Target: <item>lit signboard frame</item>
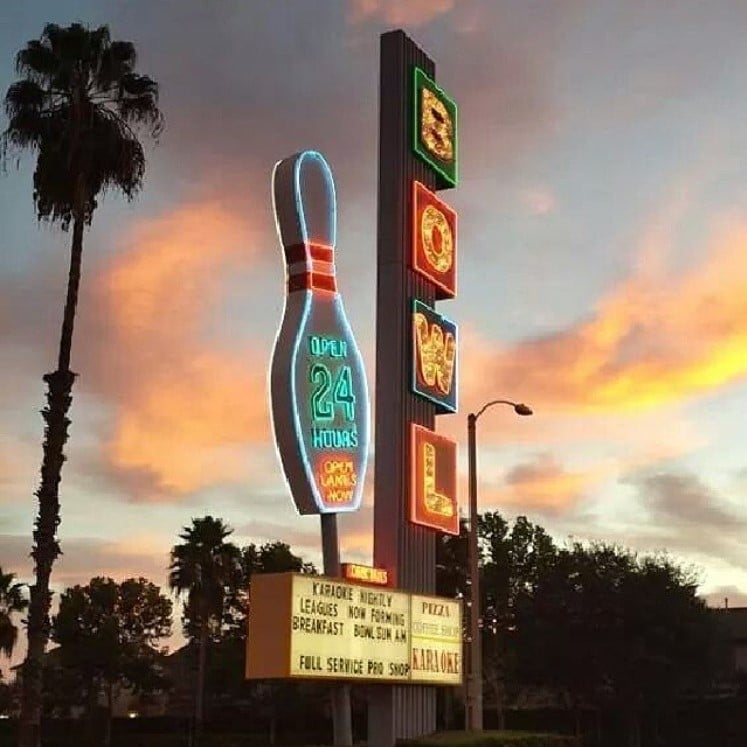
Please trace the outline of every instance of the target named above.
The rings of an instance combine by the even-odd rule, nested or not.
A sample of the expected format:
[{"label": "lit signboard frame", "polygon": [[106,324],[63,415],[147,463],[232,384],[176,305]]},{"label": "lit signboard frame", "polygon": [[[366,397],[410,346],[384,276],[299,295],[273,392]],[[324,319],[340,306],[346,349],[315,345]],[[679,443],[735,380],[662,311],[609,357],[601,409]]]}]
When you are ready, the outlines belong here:
[{"label": "lit signboard frame", "polygon": [[412,374],[411,379],[413,392],[436,404],[436,414],[453,413],[458,410],[458,329],[455,323],[418,299],[414,299],[412,309],[412,354],[411,358]]},{"label": "lit signboard frame", "polygon": [[274,348],[270,374],[272,422],[278,451],[288,485],[298,511],[302,514],[350,512],[358,509],[361,503],[368,456],[370,432],[370,406],[364,364],[345,313],[335,276],[334,257],[336,237],[336,197],[331,169],[322,155],[314,151],[305,151],[278,162],[273,173],[273,203],[278,234],[283,248],[287,269],[287,290],[285,310]]},{"label": "lit signboard frame", "polygon": [[412,523],[453,535],[459,535],[459,507],[457,491],[457,446],[456,442],[429,429],[413,423],[411,427],[411,446],[410,457],[411,473],[410,514],[409,518]]},{"label": "lit signboard frame", "polygon": [[412,200],[413,233],[412,244],[412,267],[436,286],[436,299],[454,298],[456,294],[457,270],[457,213],[418,181],[414,181]]},{"label": "lit signboard frame", "polygon": [[[413,151],[436,172],[439,189],[454,187],[458,182],[458,137],[457,106],[454,100],[445,92],[418,66],[413,67]],[[451,123],[451,146],[453,150],[452,159],[445,159],[436,155],[423,138],[423,96],[432,96],[441,106],[446,111]],[[437,121],[430,127],[447,127],[445,123]]]},{"label": "lit signboard frame", "polygon": [[459,686],[463,682],[462,639],[462,601],[417,594],[391,589],[378,589],[337,579],[307,574],[256,574],[251,582],[245,676],[249,679],[303,679]]}]

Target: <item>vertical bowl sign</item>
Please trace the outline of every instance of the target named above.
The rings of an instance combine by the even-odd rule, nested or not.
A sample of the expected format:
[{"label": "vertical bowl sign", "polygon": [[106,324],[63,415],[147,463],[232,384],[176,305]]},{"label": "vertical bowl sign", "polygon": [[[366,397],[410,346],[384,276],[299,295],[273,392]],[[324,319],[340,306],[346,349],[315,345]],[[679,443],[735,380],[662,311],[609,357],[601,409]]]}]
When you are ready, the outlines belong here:
[{"label": "vertical bowl sign", "polygon": [[[459,520],[456,471],[457,446],[455,441],[411,422],[410,466],[411,476],[409,520],[415,524],[453,535],[459,535]],[[412,301],[412,392],[435,404],[435,415],[458,412],[458,326],[418,297]],[[415,271],[430,283],[437,301],[456,297],[457,239],[457,212],[419,181],[413,180],[411,197],[412,245],[410,265]],[[412,144],[414,152],[433,172],[437,190],[456,186],[458,178],[457,137],[457,105],[423,70],[415,66],[413,72],[413,112]]]},{"label": "vertical bowl sign", "polygon": [[368,456],[370,408],[365,371],[360,352],[347,319],[337,284],[335,266],[336,222],[336,197],[331,169],[322,155],[314,151],[305,151],[278,162],[273,173],[273,203],[278,233],[286,262],[287,284],[284,313],[273,352],[270,374],[272,420],[278,452],[295,505],[301,514],[348,512],[356,510],[360,505]]}]

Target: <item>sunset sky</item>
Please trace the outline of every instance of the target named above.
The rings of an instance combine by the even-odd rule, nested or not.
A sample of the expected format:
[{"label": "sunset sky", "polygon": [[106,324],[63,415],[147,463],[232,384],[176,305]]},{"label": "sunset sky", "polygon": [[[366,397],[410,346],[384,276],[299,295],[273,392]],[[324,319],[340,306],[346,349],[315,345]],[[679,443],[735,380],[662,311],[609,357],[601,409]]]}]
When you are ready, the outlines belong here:
[{"label": "sunset sky", "polygon": [[[460,484],[466,485],[466,414],[496,396],[525,401],[536,411],[533,418],[518,418],[507,408],[494,408],[478,422],[480,506],[542,523],[560,543],[571,537],[620,543],[641,551],[665,550],[700,572],[702,593],[714,604],[747,605],[747,95],[745,91],[747,6],[744,0],[615,1],[443,0],[104,1],[10,0],[0,6],[0,89],[14,81],[13,55],[48,22],[109,24],[113,38],[132,40],[139,51],[138,69],[159,81],[166,128],[157,146],[149,147],[145,189],[131,205],[115,194],[105,196],[85,237],[82,288],[71,364],[77,374],[61,493],[63,556],[53,571],[55,590],[97,575],[144,575],[164,584],[169,549],[191,517],[216,514],[233,526],[238,544],[282,539],[311,561],[320,559],[319,519],[295,515],[273,448],[266,387],[269,357],[282,310],[284,267],[271,213],[270,176],[275,161],[303,148],[319,149],[333,166],[339,195],[338,282],[374,386],[375,235],[379,33],[401,26],[436,62],[436,80],[458,101],[460,116],[460,184],[441,196],[459,211],[459,296],[439,309],[460,324],[460,413],[438,418],[438,429],[460,440]],[[29,551],[42,442],[43,373],[54,367],[69,259],[69,234],[36,223],[31,196],[32,157],[27,155],[0,176],[0,563],[30,581]],[[370,562],[373,470],[369,470],[365,507],[340,521],[344,559]]]}]

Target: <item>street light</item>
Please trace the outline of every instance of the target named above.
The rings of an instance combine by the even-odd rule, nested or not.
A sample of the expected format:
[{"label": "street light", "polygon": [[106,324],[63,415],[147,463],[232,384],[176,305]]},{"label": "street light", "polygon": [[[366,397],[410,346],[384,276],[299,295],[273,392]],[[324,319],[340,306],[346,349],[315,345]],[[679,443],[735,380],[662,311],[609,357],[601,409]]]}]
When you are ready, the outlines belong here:
[{"label": "street light", "polygon": [[468,450],[469,514],[470,520],[468,540],[469,544],[470,588],[469,595],[470,617],[470,670],[467,690],[466,725],[468,731],[481,731],[483,727],[482,676],[481,641],[479,624],[480,612],[477,512],[476,436],[476,424],[479,417],[488,409],[495,405],[500,404],[511,406],[516,414],[522,416],[529,416],[533,414],[532,408],[523,403],[516,403],[508,400],[498,399],[486,403],[478,412],[468,414]]}]

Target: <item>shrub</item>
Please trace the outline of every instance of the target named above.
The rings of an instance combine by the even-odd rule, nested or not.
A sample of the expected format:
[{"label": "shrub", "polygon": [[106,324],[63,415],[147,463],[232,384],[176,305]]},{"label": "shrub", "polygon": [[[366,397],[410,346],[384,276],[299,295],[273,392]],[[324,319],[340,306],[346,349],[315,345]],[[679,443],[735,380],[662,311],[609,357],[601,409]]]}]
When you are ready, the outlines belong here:
[{"label": "shrub", "polygon": [[465,732],[444,732],[415,739],[399,740],[398,747],[581,747],[580,741],[576,737],[550,734],[508,731],[486,731],[477,733]]}]

